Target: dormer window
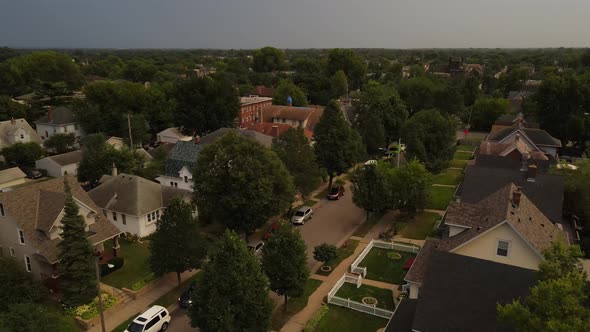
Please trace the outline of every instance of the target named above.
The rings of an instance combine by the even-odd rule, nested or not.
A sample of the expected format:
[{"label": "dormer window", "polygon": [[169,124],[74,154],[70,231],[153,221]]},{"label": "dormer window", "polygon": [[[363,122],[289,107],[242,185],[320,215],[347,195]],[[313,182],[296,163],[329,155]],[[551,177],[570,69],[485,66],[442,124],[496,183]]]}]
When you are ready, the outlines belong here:
[{"label": "dormer window", "polygon": [[497,249],[497,255],[500,256],[506,257],[508,256],[509,246],[509,242],[507,241],[502,240],[498,240]]}]

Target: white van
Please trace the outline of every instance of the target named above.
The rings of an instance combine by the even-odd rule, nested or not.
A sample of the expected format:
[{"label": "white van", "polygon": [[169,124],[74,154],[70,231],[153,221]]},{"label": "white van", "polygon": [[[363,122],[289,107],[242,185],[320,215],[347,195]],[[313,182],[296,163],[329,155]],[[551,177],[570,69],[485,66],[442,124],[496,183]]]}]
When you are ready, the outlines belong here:
[{"label": "white van", "polygon": [[132,321],[125,331],[126,332],[150,332],[165,331],[169,326],[171,318],[167,309],[161,306],[155,305],[142,313]]}]

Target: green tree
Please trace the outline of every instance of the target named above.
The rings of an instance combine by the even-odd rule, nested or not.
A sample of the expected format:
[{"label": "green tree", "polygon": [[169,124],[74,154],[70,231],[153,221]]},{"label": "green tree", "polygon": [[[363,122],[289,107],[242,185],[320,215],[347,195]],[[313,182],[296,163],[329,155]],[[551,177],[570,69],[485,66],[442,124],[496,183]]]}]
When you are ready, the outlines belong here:
[{"label": "green tree", "polygon": [[339,108],[339,106],[335,101],[331,101],[326,107],[322,116],[314,131],[314,135],[316,142],[314,146],[318,162],[326,169],[329,177],[329,188],[332,188],[332,182],[334,177],[345,172],[363,157],[364,153],[361,139],[357,132],[352,129],[346,122]]},{"label": "green tree", "polygon": [[258,72],[272,72],[280,70],[284,67],[285,56],[284,52],[276,48],[272,47],[264,47],[254,51],[253,60],[253,69]]},{"label": "green tree", "polygon": [[206,76],[206,78],[202,78],[179,81],[176,87],[176,99],[177,103],[176,122],[184,125],[185,131],[190,134],[201,134],[213,131],[223,127],[234,127],[236,118],[239,111],[239,101],[235,89],[229,81],[220,79],[216,80]]},{"label": "green tree", "polygon": [[540,263],[538,284],[532,288],[529,295],[524,299],[518,299],[505,305],[499,304],[497,308],[499,322],[516,330],[525,332],[542,331],[554,332],[563,331],[581,332],[590,330],[590,311],[588,304],[590,286],[580,262],[581,254],[579,248],[569,248],[555,240],[551,247],[544,252],[545,260]]},{"label": "green tree", "polygon": [[53,135],[48,139],[44,143],[45,147],[53,151],[54,153],[61,154],[75,149],[76,137],[74,133],[58,133]]},{"label": "green tree", "polygon": [[152,270],[157,276],[161,276],[169,272],[175,272],[177,275],[178,284],[180,287],[181,279],[181,273],[188,270],[199,268],[202,260],[206,254],[206,249],[203,241],[197,226],[197,221],[193,214],[193,208],[190,204],[185,202],[178,198],[174,198],[170,203],[160,219],[157,223],[157,230],[152,236],[149,246],[150,250],[150,265]]},{"label": "green tree", "polygon": [[313,256],[315,260],[324,263],[328,262],[336,258],[337,254],[337,250],[336,246],[330,244],[324,243],[323,243],[313,248],[314,249]]},{"label": "green tree", "polygon": [[19,142],[11,146],[2,149],[2,153],[7,162],[12,164],[21,165],[25,165],[30,166],[34,165],[36,160],[40,159],[45,156],[45,152],[42,147],[38,144],[33,142],[25,143]]},{"label": "green tree", "polygon": [[402,138],[406,145],[406,158],[411,159],[416,158],[425,164],[430,171],[436,173],[444,169],[453,156],[455,148],[456,136],[454,123],[448,116],[440,114],[439,110],[433,109],[432,110],[422,111],[410,118],[406,123],[402,131]]},{"label": "green tree", "polygon": [[71,323],[65,316],[58,311],[50,309],[46,305],[30,303],[16,303],[7,310],[0,313],[0,331],[5,332],[36,332],[41,330],[46,331],[76,332],[80,330],[76,325]]},{"label": "green tree", "polygon": [[488,131],[490,130],[493,124],[500,116],[509,112],[509,105],[508,100],[501,98],[479,98],[472,107],[471,123],[473,128],[477,130]]},{"label": "green tree", "polygon": [[339,70],[332,76],[331,81],[332,94],[335,98],[339,98],[341,96],[345,95],[348,91],[348,79],[345,73],[341,70]]},{"label": "green tree", "polygon": [[354,51],[346,49],[331,49],[328,55],[328,59],[326,69],[329,76],[333,75],[342,70],[350,81],[352,89],[359,89],[363,82],[364,82],[367,70],[367,66],[361,58]]},{"label": "green tree", "polygon": [[287,100],[290,96],[292,100],[292,106],[307,106],[307,100],[304,91],[302,90],[296,85],[292,81],[286,80],[281,80],[278,86],[274,89],[273,96],[273,104],[278,105],[287,105]]},{"label": "green tree", "polygon": [[203,332],[218,331],[268,331],[274,305],[268,294],[269,290],[269,281],[262,271],[258,260],[249,252],[244,243],[235,232],[226,231],[217,245],[215,250],[211,255],[209,263],[205,265],[201,273],[200,281],[192,295],[193,305],[189,307],[188,312],[193,327],[198,327]]},{"label": "green tree", "polygon": [[20,264],[11,258],[0,258],[0,283],[3,285],[0,288],[0,311],[4,311],[8,310],[15,305],[19,303],[29,303],[38,302],[46,296],[46,289],[41,285],[33,280],[31,274],[25,271],[21,262]]},{"label": "green tree", "polygon": [[9,120],[13,118],[17,119],[20,118],[26,118],[27,114],[27,106],[12,101],[10,97],[6,96],[0,95],[0,121],[4,121]]},{"label": "green tree", "polygon": [[564,204],[566,208],[575,214],[581,217],[582,220],[590,220],[590,160],[585,159],[575,164],[579,168],[574,171],[565,171],[565,200]]},{"label": "green tree", "polygon": [[97,281],[95,275],[95,257],[91,245],[86,236],[86,222],[79,213],[79,208],[73,199],[67,176],[64,179],[64,185],[66,196],[64,211],[64,215],[61,221],[62,227],[61,240],[58,244],[59,256],[60,287],[63,294],[62,302],[69,307],[73,307],[89,303],[97,296]]},{"label": "green tree", "polygon": [[391,197],[393,205],[395,208],[412,213],[425,207],[428,201],[432,182],[432,176],[423,164],[416,160],[412,160],[408,165],[395,169],[392,176],[388,178],[389,187],[391,191]]},{"label": "green tree", "polygon": [[78,88],[82,85],[83,79],[78,67],[72,60],[71,57],[65,54],[52,51],[38,51],[11,58],[6,62],[22,75],[25,85],[32,89],[40,88],[42,84],[49,83],[64,82],[69,90],[74,90]]},{"label": "green tree", "polygon": [[294,196],[294,188],[292,179],[284,165],[274,152],[251,140],[231,132],[201,150],[193,175],[194,187],[194,200],[199,209],[200,218],[207,222],[218,221],[231,229],[244,231],[248,234],[264,224],[269,218],[285,211],[292,203]]},{"label": "green tree", "polygon": [[308,139],[305,136],[302,128],[295,129],[290,128],[280,136],[279,139],[273,142],[272,149],[277,155],[288,169],[289,173],[293,176],[295,187],[303,197],[307,197],[311,193],[319,186],[321,180],[319,167],[316,161],[316,157]]},{"label": "green tree", "polygon": [[305,289],[305,285],[310,273],[307,261],[306,245],[301,236],[300,232],[290,224],[286,223],[282,223],[276,232],[269,239],[262,251],[262,267],[270,282],[270,288],[280,296],[284,296],[284,310],[287,311],[287,303],[288,297],[298,297],[302,295]]},{"label": "green tree", "polygon": [[436,94],[441,88],[440,84],[427,77],[416,77],[401,81],[399,88],[399,93],[401,98],[404,102],[410,113],[410,114],[414,114],[423,110],[426,110],[434,107]]},{"label": "green tree", "polygon": [[386,177],[381,168],[376,165],[366,165],[356,170],[356,180],[353,184],[352,188],[353,196],[353,202],[358,206],[364,209],[366,213],[366,221],[369,222],[370,213],[386,211],[385,210],[391,206],[391,190],[386,179]]}]

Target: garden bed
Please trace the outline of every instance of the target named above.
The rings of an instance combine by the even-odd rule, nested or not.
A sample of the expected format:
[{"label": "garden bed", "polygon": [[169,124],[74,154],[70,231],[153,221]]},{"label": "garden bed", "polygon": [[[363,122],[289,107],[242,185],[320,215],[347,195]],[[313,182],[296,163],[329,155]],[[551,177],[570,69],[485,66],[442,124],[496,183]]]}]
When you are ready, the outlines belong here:
[{"label": "garden bed", "polygon": [[414,215],[409,215],[399,216],[395,223],[395,226],[398,234],[405,238],[414,239],[425,239],[433,233],[434,224],[442,217],[436,213],[430,212],[421,212]]},{"label": "garden bed", "polygon": [[376,299],[377,303],[376,307],[392,311],[395,309],[393,294],[391,290],[379,288],[367,285],[362,285],[358,289],[355,284],[345,282],[336,294],[336,296],[342,298],[357,302],[362,303],[363,298],[372,297]]},{"label": "garden bed", "polygon": [[426,206],[427,209],[438,210],[445,211],[449,203],[453,198],[456,188],[454,187],[450,187],[432,186],[430,189],[430,195],[429,200]]},{"label": "garden bed", "polygon": [[[403,279],[407,271],[403,270],[403,266],[408,259],[416,256],[416,254],[400,251],[378,248],[373,247],[368,254],[358,266],[367,268],[367,274],[366,278],[369,279],[381,281],[393,284],[400,285],[405,283]],[[396,252],[401,255],[401,259],[393,259],[387,256],[392,252]]]},{"label": "garden bed", "polygon": [[[348,239],[346,248],[343,244],[343,246],[337,249],[337,254],[336,258],[324,264],[326,266],[328,266],[333,270],[345,259],[353,254],[360,241]],[[320,267],[316,273],[320,275],[324,275],[325,276],[329,275],[332,271],[326,272],[322,271]]]}]

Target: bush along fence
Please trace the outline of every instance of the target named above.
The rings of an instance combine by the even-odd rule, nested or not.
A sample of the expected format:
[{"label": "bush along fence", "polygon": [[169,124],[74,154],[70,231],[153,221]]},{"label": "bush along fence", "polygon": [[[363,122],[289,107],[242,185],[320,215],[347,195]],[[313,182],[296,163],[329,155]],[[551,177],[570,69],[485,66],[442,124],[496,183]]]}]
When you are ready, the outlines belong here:
[{"label": "bush along fence", "polygon": [[352,309],[358,311],[376,316],[383,318],[390,319],[393,315],[394,312],[392,311],[380,308],[377,308],[375,304],[366,304],[350,300],[350,298],[344,299],[335,295],[345,282],[356,284],[358,289],[362,284],[362,276],[358,275],[344,274],[338,281],[328,294],[328,303]]},{"label": "bush along fence", "polygon": [[367,271],[366,267],[359,267],[360,264],[368,254],[373,247],[400,251],[409,252],[416,254],[420,251],[420,246],[408,244],[393,242],[389,242],[378,240],[371,240],[371,241],[355,260],[352,262],[350,269],[351,273],[359,274],[363,277],[366,277]]}]

